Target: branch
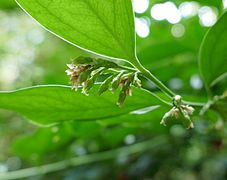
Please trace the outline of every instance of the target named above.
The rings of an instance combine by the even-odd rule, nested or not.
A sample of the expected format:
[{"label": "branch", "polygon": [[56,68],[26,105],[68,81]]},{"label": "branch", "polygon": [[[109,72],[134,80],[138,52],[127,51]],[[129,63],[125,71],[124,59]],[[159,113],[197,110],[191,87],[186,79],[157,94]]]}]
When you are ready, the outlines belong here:
[{"label": "branch", "polygon": [[68,168],[73,167],[79,166],[91,163],[112,159],[121,154],[126,155],[124,156],[130,155],[141,152],[143,152],[149,149],[154,149],[167,143],[164,137],[157,137],[150,140],[127,146],[116,149],[103,152],[99,152],[94,154],[90,154],[61,161],[53,163],[25,169],[9,172],[0,173],[0,179],[9,180],[26,178],[39,175],[43,175],[54,172],[63,170]]},{"label": "branch", "polygon": [[141,75],[142,73],[144,77],[151,81],[162,91],[168,96],[171,98],[173,98],[175,95],[175,93],[173,92],[159,80],[148,70],[143,66],[137,58],[133,61],[135,63],[133,64],[141,73]]},{"label": "branch", "polygon": [[[172,98],[177,95],[170,89],[166,86],[158,79],[148,70],[142,65],[138,59],[137,59],[135,60],[134,61],[135,65],[134,65],[141,73],[144,77],[152,82],[163,92],[170,98]],[[182,101],[186,104],[194,106],[202,107],[206,104],[204,103],[196,102],[184,101]]]}]

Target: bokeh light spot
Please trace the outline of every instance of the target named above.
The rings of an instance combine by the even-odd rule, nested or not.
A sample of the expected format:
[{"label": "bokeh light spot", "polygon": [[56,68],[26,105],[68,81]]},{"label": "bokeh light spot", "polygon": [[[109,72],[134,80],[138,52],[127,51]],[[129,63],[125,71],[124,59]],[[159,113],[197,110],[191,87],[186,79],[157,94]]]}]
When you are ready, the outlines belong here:
[{"label": "bokeh light spot", "polygon": [[203,83],[199,75],[196,74],[194,75],[190,78],[190,84],[194,90],[195,89],[199,90],[203,87]]},{"label": "bokeh light spot", "polygon": [[211,27],[212,26],[216,23],[217,19],[217,15],[214,10],[210,7],[206,6],[204,6],[200,8],[199,11],[200,24],[203,26],[207,27]]},{"label": "bokeh light spot", "polygon": [[149,0],[133,0],[133,7],[135,12],[141,14],[143,13],[148,9],[149,5]]},{"label": "bokeh light spot", "polygon": [[159,21],[164,20],[166,19],[169,23],[174,24],[179,23],[181,20],[181,14],[177,7],[176,6],[173,2],[164,2],[166,3],[155,4],[151,9],[151,15],[154,19]]},{"label": "bokeh light spot", "polygon": [[174,37],[178,38],[182,37],[185,33],[185,29],[184,25],[180,24],[176,24],[174,25],[173,25],[171,29],[171,33]]},{"label": "bokeh light spot", "polygon": [[142,38],[146,38],[150,33],[149,21],[148,23],[147,19],[143,18],[135,18],[135,27],[137,35]]},{"label": "bokeh light spot", "polygon": [[200,7],[198,3],[196,2],[184,2],[180,4],[179,9],[180,12],[182,17],[186,17],[185,18],[194,16],[198,14],[199,7]]}]

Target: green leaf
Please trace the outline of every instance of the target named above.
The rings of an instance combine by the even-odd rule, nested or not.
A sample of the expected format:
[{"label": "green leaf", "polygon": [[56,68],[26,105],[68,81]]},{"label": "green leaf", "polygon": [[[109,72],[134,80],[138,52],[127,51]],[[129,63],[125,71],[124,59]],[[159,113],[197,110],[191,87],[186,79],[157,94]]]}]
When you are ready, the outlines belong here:
[{"label": "green leaf", "polygon": [[164,113],[168,111],[170,107],[165,105],[160,105],[162,106],[156,105],[154,105],[152,106],[140,109],[138,109],[134,111],[132,111],[128,114],[122,115],[118,117],[115,117],[98,121],[98,122],[104,126],[122,125],[122,126],[126,128],[129,127],[135,127],[137,128],[141,126],[142,127],[146,127],[148,126],[152,131],[151,130],[152,133],[157,132],[161,132],[165,131],[169,128],[168,126],[166,127],[162,125],[160,125],[160,122]]},{"label": "green leaf", "polygon": [[1,0],[0,5],[0,9],[2,10],[6,10],[4,9],[9,10],[14,9],[17,5],[14,0]]},{"label": "green leaf", "polygon": [[18,4],[30,15],[48,30],[53,33],[72,44],[80,48],[99,54],[115,58],[118,58],[128,60],[135,59],[135,39],[134,20],[131,0],[113,0],[109,1],[103,0],[78,0],[74,1],[70,0],[17,0]]},{"label": "green leaf", "polygon": [[[138,57],[143,63],[143,64],[147,66],[145,67],[154,68],[154,66],[160,66],[162,62],[163,64],[163,58],[164,60],[170,58],[171,58],[171,61],[173,61],[173,57],[177,56],[177,55],[186,53],[192,51],[184,45],[181,44],[176,41],[168,41],[166,42],[158,42],[154,44],[150,44],[147,46],[141,49],[140,50],[138,53]],[[153,41],[154,43],[154,40]]]},{"label": "green leaf", "polygon": [[98,87],[96,86],[92,89],[89,96],[84,95],[80,92],[75,92],[69,87],[58,85],[53,86],[49,85],[50,86],[38,86],[19,90],[10,92],[0,92],[0,108],[9,110],[17,112],[20,114],[25,116],[33,122],[37,124],[44,125],[51,125],[57,123],[74,120],[77,121],[100,120],[119,116],[128,114],[132,111],[154,105],[159,105],[163,103],[151,94],[144,90],[133,88],[133,96],[127,98],[126,102],[122,108],[119,108],[116,104],[118,97],[118,93],[113,94],[109,91],[101,96],[97,96]]},{"label": "green leaf", "polygon": [[201,46],[200,53],[200,57],[199,61],[200,69],[202,75],[207,86],[210,87],[214,85],[224,78],[226,77],[227,73],[227,12],[221,16],[221,17],[214,26],[210,29],[205,37]]},{"label": "green leaf", "polygon": [[98,89],[98,94],[99,96],[108,90],[111,82],[113,78],[113,76],[109,76],[100,86],[99,91]]}]

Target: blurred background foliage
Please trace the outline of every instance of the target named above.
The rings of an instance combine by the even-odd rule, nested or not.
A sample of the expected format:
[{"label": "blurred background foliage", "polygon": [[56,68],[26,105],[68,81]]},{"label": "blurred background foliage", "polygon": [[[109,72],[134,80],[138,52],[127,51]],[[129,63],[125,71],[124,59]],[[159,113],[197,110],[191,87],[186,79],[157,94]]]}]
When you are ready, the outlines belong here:
[{"label": "blurred background foliage", "polygon": [[[50,127],[37,127],[25,121],[22,117],[10,112],[1,110],[0,115],[0,172],[12,171],[24,168],[46,164],[59,161],[73,157],[79,157],[88,154],[102,152],[121,147],[127,147],[128,151],[116,154],[111,158],[102,161],[64,169],[57,172],[26,179],[62,179],[66,180],[77,179],[154,179],[195,180],[199,179],[214,180],[227,179],[227,138],[226,125],[214,111],[209,111],[203,116],[194,116],[195,129],[187,130],[177,124],[163,128],[159,123],[164,110],[156,110],[151,114],[147,112],[142,119],[126,119],[122,118],[93,122],[76,123],[72,122]],[[161,80],[177,93],[191,100],[206,101],[206,92],[199,73],[198,64],[198,54],[200,45],[206,32],[217,20],[227,6],[227,0],[204,0],[188,1],[174,0],[170,1],[160,0],[133,0],[137,38],[137,53],[143,65],[148,68]],[[91,56],[59,39],[46,31],[42,28],[22,11],[13,0],[0,0],[0,90],[10,90],[40,84],[63,84],[68,85],[69,80],[65,73],[66,65],[75,57],[82,55]],[[143,141],[146,146],[136,153],[130,154],[130,146]],[[223,92],[224,84],[216,85],[214,91],[218,93]],[[158,93],[153,84],[147,83],[146,85],[149,89]]]}]

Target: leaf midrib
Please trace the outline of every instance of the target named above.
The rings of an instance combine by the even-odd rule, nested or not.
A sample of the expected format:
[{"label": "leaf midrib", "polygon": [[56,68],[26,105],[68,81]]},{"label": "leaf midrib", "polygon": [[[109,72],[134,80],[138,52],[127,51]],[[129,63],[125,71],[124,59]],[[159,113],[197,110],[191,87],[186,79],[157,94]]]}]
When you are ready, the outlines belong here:
[{"label": "leaf midrib", "polygon": [[[128,53],[125,49],[125,48],[122,44],[120,40],[117,35],[115,36],[113,32],[105,22],[94,9],[87,0],[84,0],[85,4],[87,4],[87,5],[93,13],[100,21],[105,27],[111,35],[112,37],[118,44],[122,49],[123,50],[122,53],[126,52]],[[113,1],[114,6],[115,8],[115,4]],[[114,19],[115,17],[115,12],[114,14]],[[114,25],[115,27],[115,23],[114,21]]]}]

